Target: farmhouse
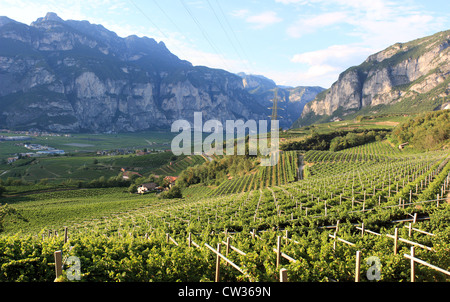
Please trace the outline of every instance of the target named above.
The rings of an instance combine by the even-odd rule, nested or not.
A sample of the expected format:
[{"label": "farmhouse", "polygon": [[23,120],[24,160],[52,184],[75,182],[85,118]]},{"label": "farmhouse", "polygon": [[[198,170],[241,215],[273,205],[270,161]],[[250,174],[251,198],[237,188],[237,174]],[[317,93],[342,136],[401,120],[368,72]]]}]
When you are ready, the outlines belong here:
[{"label": "farmhouse", "polygon": [[144,194],[144,193],[156,190],[158,186],[156,183],[150,182],[152,183],[147,183],[143,184],[139,187],[138,188],[138,193],[140,194]]},{"label": "farmhouse", "polygon": [[142,177],[142,175],[136,172],[130,171],[126,171],[123,167],[121,170],[122,174],[122,178],[125,180],[131,179],[130,178],[134,175],[138,175],[136,176]]},{"label": "farmhouse", "polygon": [[167,176],[164,178],[164,182],[168,183],[169,187],[172,187],[172,184],[173,186],[178,177],[172,176]]},{"label": "farmhouse", "polygon": [[11,157],[7,159],[7,163],[10,164],[16,161],[17,159],[18,161],[18,157]]}]

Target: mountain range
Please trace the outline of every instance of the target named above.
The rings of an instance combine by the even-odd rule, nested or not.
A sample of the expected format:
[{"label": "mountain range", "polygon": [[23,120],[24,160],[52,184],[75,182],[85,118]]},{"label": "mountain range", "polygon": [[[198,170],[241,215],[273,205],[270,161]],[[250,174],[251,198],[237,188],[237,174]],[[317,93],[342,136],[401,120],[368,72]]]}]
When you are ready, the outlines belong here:
[{"label": "mountain range", "polygon": [[397,43],[368,57],[365,61],[342,72],[336,82],[329,88],[303,86],[293,87],[284,87],[261,75],[236,74],[223,70],[200,66],[195,66],[171,53],[163,42],[156,42],[153,38],[132,36],[123,38],[102,26],[85,21],[63,20],[52,12],[28,25],[13,20],[7,17],[0,17],[0,127],[16,130],[43,130],[57,132],[133,132],[154,129],[169,130],[172,123],[180,118],[193,122],[194,112],[202,112],[204,120],[216,119],[221,121],[243,119],[270,119],[275,94],[277,98],[278,117],[282,128],[292,128],[353,117],[357,115],[390,114],[406,114],[450,108],[450,31],[446,31],[405,43]]},{"label": "mountain range", "polygon": [[350,68],[340,74],[338,80],[328,89],[318,94],[314,100],[306,104],[301,116],[292,126],[299,127],[319,122],[328,122],[357,115],[392,114],[411,114],[428,111],[450,108],[450,29],[436,34],[405,43],[397,43],[381,51],[370,56],[362,64]]},{"label": "mountain range", "polygon": [[170,125],[177,119],[193,120],[194,112],[203,112],[203,120],[216,119],[221,121],[241,119],[270,119],[274,91],[278,88],[280,125],[287,129],[300,115],[304,105],[325,89],[318,87],[279,87],[272,81],[260,76],[230,73],[224,70],[192,65],[190,62],[180,59],[169,51],[164,43],[147,37],[130,36],[123,38],[103,27],[86,21],[63,20],[53,12],[28,25],[13,20],[7,17],[0,17],[0,128],[23,130],[33,129],[60,132],[133,132],[151,129],[170,129]]}]

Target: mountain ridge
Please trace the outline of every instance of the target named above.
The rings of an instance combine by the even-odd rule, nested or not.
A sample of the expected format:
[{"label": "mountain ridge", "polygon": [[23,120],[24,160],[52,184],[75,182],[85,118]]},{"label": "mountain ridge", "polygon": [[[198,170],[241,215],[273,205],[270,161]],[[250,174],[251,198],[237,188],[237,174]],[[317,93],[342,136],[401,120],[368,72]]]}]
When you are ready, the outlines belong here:
[{"label": "mountain ridge", "polygon": [[450,37],[450,29],[405,43],[396,43],[381,51],[371,55],[359,65],[351,67],[340,74],[338,80],[328,89],[317,95],[315,99],[306,105],[300,118],[294,123],[292,127],[301,127],[317,122],[330,122],[337,118],[356,115],[367,115],[383,113],[415,113],[423,111],[431,111],[439,108],[445,103],[449,101],[450,89],[450,57],[449,53]]},{"label": "mountain ridge", "polygon": [[[204,119],[216,119],[223,122],[229,119],[268,119],[271,111],[245,88],[241,77],[228,71],[200,66],[195,66],[171,53],[163,42],[157,42],[151,38],[132,35],[124,38],[100,25],[92,24],[87,21],[63,20],[53,13],[48,13],[45,17],[39,18],[29,26],[6,17],[0,17],[0,127],[19,130],[47,130],[57,132],[133,132],[151,129],[169,129],[174,120],[185,119],[192,122],[194,112],[203,112]],[[300,114],[299,110],[296,116],[283,121],[285,127],[289,127]]]}]

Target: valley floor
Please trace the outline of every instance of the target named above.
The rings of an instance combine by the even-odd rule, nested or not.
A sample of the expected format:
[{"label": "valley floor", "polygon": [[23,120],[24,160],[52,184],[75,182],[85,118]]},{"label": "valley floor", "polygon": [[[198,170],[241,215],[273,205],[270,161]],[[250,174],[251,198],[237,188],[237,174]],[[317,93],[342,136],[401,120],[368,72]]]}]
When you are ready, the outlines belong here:
[{"label": "valley floor", "polygon": [[[450,158],[448,151],[412,152],[399,150],[383,142],[376,142],[336,152],[324,151],[302,151],[303,179],[298,180],[298,151],[284,152],[278,167],[252,176],[245,176],[227,184],[228,191],[221,185],[215,188],[200,185],[189,188],[183,199],[160,199],[153,193],[144,195],[130,194],[123,188],[77,189],[67,191],[37,192],[2,198],[3,231],[0,235],[0,281],[53,281],[55,277],[54,252],[61,251],[66,262],[58,278],[63,281],[74,280],[74,262],[67,262],[71,255],[78,259],[79,281],[215,281],[255,281],[276,282],[280,280],[280,271],[285,268],[288,281],[302,282],[339,281],[386,281],[393,282],[416,281],[450,281],[450,206],[449,202]],[[220,262],[220,275],[216,275],[218,249],[223,257]],[[417,262],[411,266],[411,252]],[[421,263],[433,265],[438,271]]]}]

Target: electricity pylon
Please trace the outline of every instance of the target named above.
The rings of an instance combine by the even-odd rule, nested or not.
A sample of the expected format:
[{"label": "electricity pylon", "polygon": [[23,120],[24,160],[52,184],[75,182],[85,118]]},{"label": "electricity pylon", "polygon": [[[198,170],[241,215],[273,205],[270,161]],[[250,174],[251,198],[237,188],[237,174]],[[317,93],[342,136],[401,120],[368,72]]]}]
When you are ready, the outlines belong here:
[{"label": "electricity pylon", "polygon": [[272,111],[271,120],[276,120],[278,119],[277,110],[278,110],[277,105],[278,99],[277,94],[278,90],[279,89],[275,88],[274,95]]}]

